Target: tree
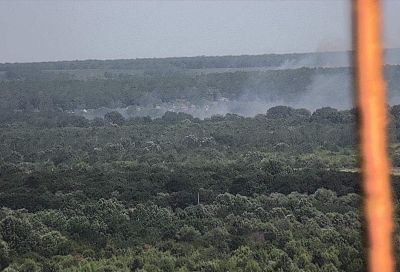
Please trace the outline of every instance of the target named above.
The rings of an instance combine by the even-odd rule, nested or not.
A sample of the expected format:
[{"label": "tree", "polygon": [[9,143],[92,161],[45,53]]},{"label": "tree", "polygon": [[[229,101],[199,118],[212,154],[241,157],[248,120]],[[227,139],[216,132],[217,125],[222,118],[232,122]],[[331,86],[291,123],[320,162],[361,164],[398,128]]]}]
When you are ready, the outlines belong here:
[{"label": "tree", "polygon": [[293,108],[286,106],[276,106],[269,109],[268,110],[266,115],[267,117],[272,119],[281,118],[286,118],[290,117],[294,115],[295,111]]},{"label": "tree", "polygon": [[19,253],[24,254],[22,253],[30,252],[37,242],[37,235],[33,232],[33,228],[31,224],[27,220],[18,218],[12,215],[10,215],[0,221],[0,233],[4,241],[9,245],[10,249],[14,250]]},{"label": "tree", "polygon": [[311,119],[320,122],[324,122],[328,121],[334,123],[340,123],[343,121],[343,117],[341,112],[340,112],[336,109],[329,107],[322,107],[324,108],[317,109],[312,115]]},{"label": "tree", "polygon": [[0,241],[0,270],[5,269],[3,268],[7,267],[10,262],[10,251],[8,246],[7,243],[1,240]]},{"label": "tree", "polygon": [[105,113],[104,119],[109,122],[115,124],[120,125],[124,124],[125,120],[125,119],[122,115],[122,114],[116,111],[113,111],[106,114]]},{"label": "tree", "polygon": [[201,235],[199,231],[194,228],[195,227],[185,225],[178,231],[177,236],[178,239],[183,241],[190,242],[194,242],[198,240]]},{"label": "tree", "polygon": [[38,250],[43,256],[50,257],[56,255],[63,255],[69,252],[70,246],[69,241],[57,231],[52,231],[47,233],[40,237],[39,247]]}]

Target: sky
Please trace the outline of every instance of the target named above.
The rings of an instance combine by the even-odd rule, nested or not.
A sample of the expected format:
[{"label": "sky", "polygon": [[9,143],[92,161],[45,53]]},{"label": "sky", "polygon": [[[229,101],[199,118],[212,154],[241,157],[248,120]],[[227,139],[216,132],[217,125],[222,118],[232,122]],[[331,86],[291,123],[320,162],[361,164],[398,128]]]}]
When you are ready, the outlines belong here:
[{"label": "sky", "polygon": [[[240,1],[63,1],[33,1],[0,0],[0,62],[26,62],[89,59],[119,59],[211,55],[232,55],[301,52],[348,50],[351,44],[350,0]],[[385,25],[384,40],[386,47],[400,47],[400,22],[395,20],[400,12],[400,1],[386,0],[384,4]]]}]

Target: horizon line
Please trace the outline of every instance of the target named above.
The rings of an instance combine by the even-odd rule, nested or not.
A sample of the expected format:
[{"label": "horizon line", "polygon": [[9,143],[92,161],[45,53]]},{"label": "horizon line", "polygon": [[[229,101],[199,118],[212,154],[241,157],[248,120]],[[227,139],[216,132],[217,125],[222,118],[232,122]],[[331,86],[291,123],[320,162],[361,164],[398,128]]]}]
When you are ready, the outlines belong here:
[{"label": "horizon line", "polygon": [[[0,62],[0,65],[30,64],[52,63],[63,62],[74,62],[97,61],[111,61],[134,60],[160,60],[192,58],[198,58],[202,57],[206,58],[229,57],[254,56],[277,55],[296,55],[319,54],[342,53],[349,53],[353,51],[353,48],[348,50],[338,50],[316,51],[293,52],[273,53],[249,54],[241,54],[211,55],[203,55],[181,56],[154,57],[123,58],[99,58],[77,59],[51,60],[33,61],[28,61],[4,62]],[[382,50],[400,50],[400,47],[387,47]]]}]

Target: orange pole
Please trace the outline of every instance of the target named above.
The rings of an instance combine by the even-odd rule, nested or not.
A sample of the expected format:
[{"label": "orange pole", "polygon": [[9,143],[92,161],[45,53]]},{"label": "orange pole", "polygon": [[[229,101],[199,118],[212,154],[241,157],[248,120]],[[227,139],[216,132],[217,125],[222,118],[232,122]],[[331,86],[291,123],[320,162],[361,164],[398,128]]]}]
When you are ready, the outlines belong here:
[{"label": "orange pole", "polygon": [[393,241],[392,243],[393,221],[392,215],[393,211],[392,196],[390,180],[390,165],[387,153],[387,118],[385,98],[385,86],[383,77],[382,60],[380,0],[353,0],[354,22],[354,38],[355,56],[354,60],[356,77],[357,97],[356,101],[359,113],[359,123],[360,149],[364,197],[364,216],[366,224],[368,271],[373,272],[394,272]]}]

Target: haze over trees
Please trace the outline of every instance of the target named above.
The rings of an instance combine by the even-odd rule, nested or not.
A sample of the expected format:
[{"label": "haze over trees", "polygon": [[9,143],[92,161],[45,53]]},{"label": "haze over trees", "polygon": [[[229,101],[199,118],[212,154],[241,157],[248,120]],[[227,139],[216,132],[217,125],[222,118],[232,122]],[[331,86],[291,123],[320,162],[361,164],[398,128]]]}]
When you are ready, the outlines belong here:
[{"label": "haze over trees", "polygon": [[[340,100],[347,91],[339,88],[351,86],[339,81],[349,79],[350,68],[345,67],[308,67],[289,69],[274,69],[285,64],[285,59],[299,56],[258,56],[178,58],[146,60],[95,61],[0,65],[4,75],[0,85],[0,271],[241,271],[364,271],[364,266],[358,166],[354,133],[356,111],[343,104],[341,108],[313,105],[313,87]],[[391,105],[390,110],[390,153],[395,171],[392,176],[397,208],[400,182],[397,170],[400,165],[400,105]],[[397,65],[386,66],[386,74],[393,104],[397,98],[400,69]],[[217,107],[231,103],[221,114],[198,114],[216,103]],[[398,251],[400,237],[397,230],[394,243]],[[241,107],[231,101],[243,102]],[[328,81],[328,86],[316,83]]]}]

